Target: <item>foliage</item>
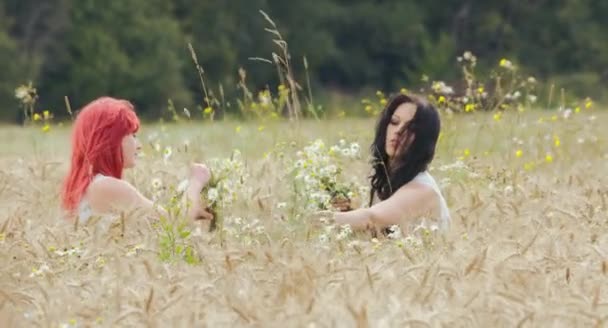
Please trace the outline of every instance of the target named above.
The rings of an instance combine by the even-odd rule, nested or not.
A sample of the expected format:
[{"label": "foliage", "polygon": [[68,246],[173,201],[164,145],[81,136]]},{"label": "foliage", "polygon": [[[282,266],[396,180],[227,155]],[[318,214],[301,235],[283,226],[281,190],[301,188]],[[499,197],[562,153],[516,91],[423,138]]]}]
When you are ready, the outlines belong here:
[{"label": "foliage", "polygon": [[[250,107],[261,92],[274,92],[282,84],[287,92],[280,114],[294,116],[299,107],[305,115],[319,116],[319,105],[312,102],[312,89],[319,100],[333,93],[359,94],[374,90],[416,89],[427,84],[420,78],[454,84],[461,69],[454,58],[468,50],[478,56],[477,75],[487,77],[501,58],[509,58],[522,75],[534,76],[559,90],[563,87],[578,96],[604,97],[601,86],[608,77],[608,38],[606,34],[608,5],[601,1],[482,2],[390,0],[381,2],[329,0],[315,0],[290,3],[276,0],[226,1],[140,0],[129,1],[3,0],[0,4],[0,62],[3,67],[0,83],[0,111],[2,120],[14,120],[19,115],[18,104],[11,96],[15,87],[32,81],[40,91],[40,106],[64,117],[65,95],[76,109],[95,97],[106,94],[133,99],[140,113],[157,118],[170,98],[177,108],[211,108],[218,119],[224,114],[257,115]],[[210,91],[222,106],[209,106],[201,89],[199,77],[189,55],[189,42],[197,54]],[[247,92],[243,88],[243,71],[246,75]],[[272,24],[259,11],[269,14]],[[282,57],[283,64],[277,65],[277,57]],[[192,110],[194,116],[202,115]]]}]

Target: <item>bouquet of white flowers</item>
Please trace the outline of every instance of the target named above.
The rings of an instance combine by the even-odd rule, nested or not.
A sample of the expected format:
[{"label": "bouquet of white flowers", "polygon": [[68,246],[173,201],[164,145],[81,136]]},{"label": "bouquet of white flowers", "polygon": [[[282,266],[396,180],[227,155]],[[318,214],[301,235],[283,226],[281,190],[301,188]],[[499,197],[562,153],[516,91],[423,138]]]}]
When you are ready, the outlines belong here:
[{"label": "bouquet of white flowers", "polygon": [[327,148],[322,140],[318,139],[296,153],[297,159],[293,165],[292,171],[295,177],[294,185],[296,196],[304,200],[305,210],[326,210],[334,202],[345,202],[349,205],[345,210],[350,209],[350,203],[354,197],[363,195],[365,189],[355,181],[346,182],[341,174],[346,161],[360,158],[360,146],[356,143],[348,143],[342,139],[337,145]]},{"label": "bouquet of white flowers", "polygon": [[223,212],[226,207],[234,203],[238,197],[238,191],[242,191],[243,187],[248,176],[239,151],[235,150],[230,158],[222,159],[213,159],[208,163],[211,173],[211,179],[202,191],[201,194],[204,200],[208,205],[208,210],[212,213],[214,217],[209,226],[209,230],[212,231],[219,227],[221,229],[223,222]]}]

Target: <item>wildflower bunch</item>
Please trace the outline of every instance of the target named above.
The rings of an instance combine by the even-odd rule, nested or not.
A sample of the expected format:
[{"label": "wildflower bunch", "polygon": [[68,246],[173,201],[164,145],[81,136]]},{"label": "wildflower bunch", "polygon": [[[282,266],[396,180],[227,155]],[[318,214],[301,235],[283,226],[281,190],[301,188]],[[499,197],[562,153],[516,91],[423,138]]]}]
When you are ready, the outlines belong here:
[{"label": "wildflower bunch", "polygon": [[210,226],[211,231],[215,230],[218,226],[222,227],[222,213],[224,209],[235,202],[238,198],[238,192],[243,190],[245,182],[248,176],[240,151],[235,150],[230,158],[220,159],[212,159],[208,164],[212,174],[211,179],[207,185],[202,191],[202,196],[208,205],[210,211],[214,214],[214,218]]},{"label": "wildflower bunch", "polygon": [[343,165],[349,160],[355,159],[360,157],[360,147],[356,142],[348,143],[343,139],[337,144],[328,148],[322,140],[317,139],[296,153],[297,159],[293,165],[292,169],[292,173],[294,177],[294,188],[297,197],[303,200],[305,210],[323,210],[328,209],[332,200],[340,199],[350,201],[355,197],[360,195],[364,192],[362,187],[355,182],[345,182],[341,174]]},{"label": "wildflower bunch", "polygon": [[37,91],[34,87],[31,82],[29,84],[25,84],[20,86],[15,89],[15,97],[20,103],[23,109],[24,115],[25,120],[33,120],[34,112],[36,103],[38,99]]},{"label": "wildflower bunch", "polygon": [[23,110],[24,118],[24,122],[35,123],[43,123],[41,128],[44,133],[50,131],[50,124],[53,117],[52,113],[48,110],[44,110],[42,113],[36,112],[36,105],[38,98],[37,90],[30,81],[30,84],[18,86],[15,90],[15,97],[19,102]]},{"label": "wildflower bunch", "polygon": [[[518,74],[518,67],[506,58],[499,60],[497,67],[490,71],[487,81],[480,80],[475,71],[477,64],[477,58],[471,51],[467,51],[456,59],[461,67],[463,83],[458,83],[456,88],[443,81],[436,81],[423,74],[422,82],[429,84],[420,91],[433,103],[439,108],[452,112],[466,112],[504,110],[512,108],[522,111],[534,104],[538,98],[535,94],[536,80],[533,76],[525,78]],[[377,100],[363,99],[362,104],[366,113],[372,116],[377,116],[387,103],[387,96],[381,91],[376,91]],[[403,94],[408,94],[409,90],[402,88],[399,92]]]},{"label": "wildflower bunch", "polygon": [[[534,93],[536,85],[536,79],[532,77],[525,78],[519,75],[517,66],[504,57],[498,63],[498,67],[492,70],[487,81],[480,80],[475,72],[477,57],[468,51],[458,58],[464,82],[464,90],[456,93],[453,88],[440,81],[433,81],[430,90],[429,99],[439,107],[452,112],[472,112],[481,110],[490,111],[501,111],[513,108],[521,112],[536,102],[537,97]],[[495,119],[500,118],[500,114],[496,114]]]}]

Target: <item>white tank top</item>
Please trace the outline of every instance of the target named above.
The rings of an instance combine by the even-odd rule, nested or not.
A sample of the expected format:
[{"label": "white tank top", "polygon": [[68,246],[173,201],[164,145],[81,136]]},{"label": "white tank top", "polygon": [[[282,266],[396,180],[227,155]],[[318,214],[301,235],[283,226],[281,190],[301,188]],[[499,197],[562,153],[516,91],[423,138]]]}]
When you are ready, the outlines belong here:
[{"label": "white tank top", "polygon": [[[438,227],[440,230],[445,231],[450,228],[451,222],[451,218],[447,204],[444,198],[438,185],[433,177],[427,171],[423,171],[416,176],[411,182],[416,182],[430,187],[434,190],[438,197],[439,217],[433,219],[437,221]],[[376,193],[373,199],[374,204],[380,201]]]},{"label": "white tank top", "polygon": [[427,172],[429,171],[425,171],[418,174],[412,181],[414,181],[426,185],[430,187],[434,190],[438,197],[439,203],[439,211],[438,224],[440,230],[446,230],[450,227],[451,219],[448,206],[446,201],[442,194],[440,189],[434,178]]}]

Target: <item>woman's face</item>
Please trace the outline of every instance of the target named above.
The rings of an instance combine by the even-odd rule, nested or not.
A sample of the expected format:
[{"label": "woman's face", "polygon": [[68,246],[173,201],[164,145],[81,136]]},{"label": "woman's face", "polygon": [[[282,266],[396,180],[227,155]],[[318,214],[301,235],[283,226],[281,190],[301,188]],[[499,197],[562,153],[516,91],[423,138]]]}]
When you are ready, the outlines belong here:
[{"label": "woman's face", "polygon": [[[387,131],[385,145],[386,154],[391,158],[395,156],[398,149],[400,149],[400,143],[402,140],[400,133],[402,130],[405,125],[412,120],[416,112],[416,105],[413,103],[403,103],[397,107],[392,116],[387,127]],[[414,135],[413,135],[407,143],[412,143]]]},{"label": "woman's face", "polygon": [[122,148],[123,164],[123,168],[130,168],[134,167],[136,163],[136,159],[141,148],[141,145],[134,134],[129,134],[122,139]]}]

